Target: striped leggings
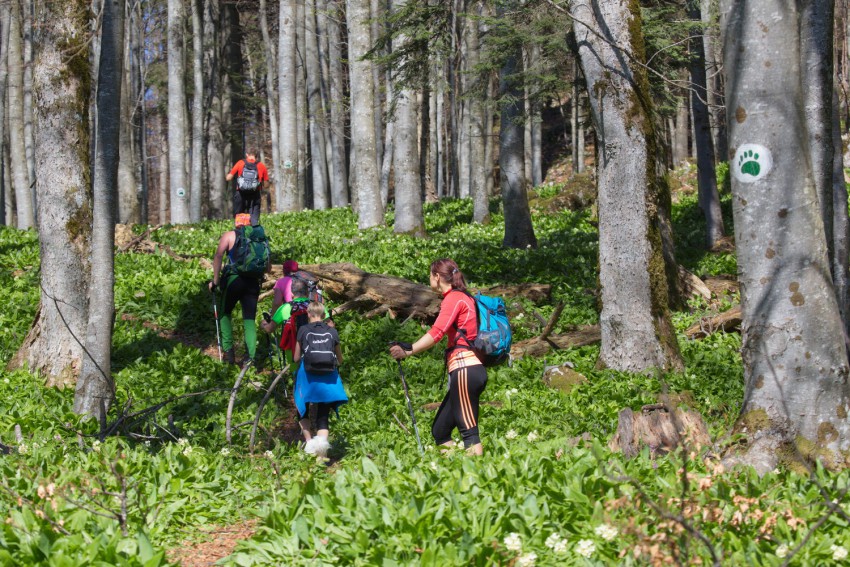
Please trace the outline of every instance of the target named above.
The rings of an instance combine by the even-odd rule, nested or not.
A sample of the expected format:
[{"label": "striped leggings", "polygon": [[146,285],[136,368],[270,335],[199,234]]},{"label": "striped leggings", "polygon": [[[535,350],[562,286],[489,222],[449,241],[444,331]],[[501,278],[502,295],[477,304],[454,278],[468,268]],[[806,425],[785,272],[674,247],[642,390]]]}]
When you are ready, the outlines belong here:
[{"label": "striped leggings", "polygon": [[479,410],[479,398],[487,383],[487,372],[483,365],[475,365],[457,369],[449,373],[449,388],[435,417],[432,427],[432,434],[438,446],[452,440],[451,434],[455,426],[460,432],[466,448],[480,443],[478,422]]}]

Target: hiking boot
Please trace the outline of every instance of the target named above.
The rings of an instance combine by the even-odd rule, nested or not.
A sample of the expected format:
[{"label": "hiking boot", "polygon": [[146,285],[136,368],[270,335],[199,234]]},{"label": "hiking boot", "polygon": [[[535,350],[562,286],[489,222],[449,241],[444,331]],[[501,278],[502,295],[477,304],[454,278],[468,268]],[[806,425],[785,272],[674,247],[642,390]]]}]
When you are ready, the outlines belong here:
[{"label": "hiking boot", "polygon": [[240,366],[241,368],[245,368],[249,363],[253,366],[255,365],[255,360],[252,358],[246,355],[242,360]]},{"label": "hiking boot", "polygon": [[236,365],[235,354],[234,349],[232,348],[224,352],[224,362],[225,362],[232,365]]}]

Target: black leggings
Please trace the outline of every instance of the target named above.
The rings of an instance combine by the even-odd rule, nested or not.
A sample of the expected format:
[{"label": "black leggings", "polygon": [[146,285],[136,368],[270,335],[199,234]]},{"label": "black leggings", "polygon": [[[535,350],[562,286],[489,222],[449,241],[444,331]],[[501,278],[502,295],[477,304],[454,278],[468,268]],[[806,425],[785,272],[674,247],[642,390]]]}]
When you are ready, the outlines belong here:
[{"label": "black leggings", "polygon": [[238,301],[241,305],[243,319],[252,320],[256,318],[257,305],[261,287],[260,279],[255,279],[239,276],[231,280],[231,276],[227,275],[228,283],[224,288],[223,315],[230,315]]},{"label": "black leggings", "polygon": [[449,389],[443,400],[432,425],[432,434],[437,445],[444,444],[452,440],[451,434],[455,426],[460,432],[466,448],[480,443],[478,423],[479,409],[479,399],[487,384],[487,373],[483,365],[475,365],[469,367],[459,368],[449,374]]},{"label": "black leggings", "polygon": [[333,404],[327,403],[323,403],[307,403],[306,412],[304,416],[299,416],[299,421],[309,417],[310,413],[310,406],[316,407],[316,424],[317,430],[329,429],[329,414]]}]

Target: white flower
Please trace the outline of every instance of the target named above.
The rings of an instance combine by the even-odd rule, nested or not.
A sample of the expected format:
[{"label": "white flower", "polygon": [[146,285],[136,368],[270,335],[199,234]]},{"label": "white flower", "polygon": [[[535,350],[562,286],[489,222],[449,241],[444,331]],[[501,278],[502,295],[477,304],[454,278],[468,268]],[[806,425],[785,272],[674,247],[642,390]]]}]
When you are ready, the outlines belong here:
[{"label": "white flower", "polygon": [[264,452],[264,456],[269,459],[273,459],[274,458],[274,454],[271,450],[267,450]]},{"label": "white flower", "polygon": [[101,447],[101,443],[99,440],[95,440],[92,444],[92,450],[96,452],[100,452]]},{"label": "white flower", "polygon": [[435,471],[439,470],[438,469],[438,465],[436,461],[431,461],[430,466],[431,469]]},{"label": "white flower", "polygon": [[515,430],[511,429],[505,435],[506,439],[511,440],[517,438],[518,434]]},{"label": "white flower", "polygon": [[33,442],[32,445],[32,449],[37,449],[41,446],[36,442]]},{"label": "white flower", "polygon": [[188,430],[187,432],[187,436],[190,437],[194,436],[195,434],[196,433],[192,430]]},{"label": "white flower", "polygon": [[504,544],[507,549],[511,551],[521,551],[522,545],[521,539],[518,533],[511,533],[504,538]]},{"label": "white flower", "polygon": [[230,455],[230,449],[226,447],[225,447],[221,449],[220,454],[224,456],[226,456]]},{"label": "white flower", "polygon": [[188,444],[188,440],[184,438],[179,438],[177,441],[178,445],[183,446]]},{"label": "white flower", "polygon": [[775,554],[780,559],[784,558],[788,555],[789,551],[789,549],[788,545],[783,543],[776,549]]},{"label": "white flower", "polygon": [[596,547],[595,543],[591,540],[583,539],[578,542],[575,547],[575,552],[580,555],[586,558],[591,557],[595,551]]},{"label": "white flower", "polygon": [[508,388],[505,392],[505,396],[508,397],[512,396],[511,395],[511,390],[509,389]]},{"label": "white flower", "polygon": [[144,442],[145,446],[150,447],[151,445],[151,441],[149,440],[147,440]]},{"label": "white flower", "polygon": [[535,441],[538,439],[538,435],[536,430],[529,433],[528,433],[527,437],[527,441],[530,443]]},{"label": "white flower", "polygon": [[553,533],[545,540],[545,545],[557,553],[565,553],[567,545],[567,540],[563,538],[557,533]]},{"label": "white flower", "polygon": [[193,449],[192,446],[187,444],[188,445],[185,445],[181,453],[185,456],[187,456],[192,453]]},{"label": "white flower", "polygon": [[513,388],[510,390],[511,394],[516,394],[518,393],[518,389],[517,388]]},{"label": "white flower", "polygon": [[4,382],[5,384],[9,384],[10,382],[9,378],[4,378]]},{"label": "white flower", "polygon": [[520,556],[518,560],[517,565],[524,567],[530,567],[534,565],[536,561],[537,557],[536,553],[530,551],[530,553]]},{"label": "white flower", "polygon": [[831,550],[833,553],[832,557],[834,561],[842,561],[848,557],[848,550],[843,546],[836,545],[832,545]]},{"label": "white flower", "polygon": [[597,535],[606,541],[611,541],[617,536],[618,532],[617,528],[607,524],[603,524],[596,527],[595,530],[596,535]]}]

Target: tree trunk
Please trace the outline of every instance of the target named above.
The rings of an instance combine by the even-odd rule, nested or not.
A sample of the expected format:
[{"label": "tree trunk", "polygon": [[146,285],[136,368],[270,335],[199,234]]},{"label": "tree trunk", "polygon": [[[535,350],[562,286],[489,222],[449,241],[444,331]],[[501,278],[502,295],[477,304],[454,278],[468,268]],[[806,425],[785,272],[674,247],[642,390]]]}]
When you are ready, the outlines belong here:
[{"label": "tree trunk", "polygon": [[139,215],[139,222],[146,223],[150,222],[149,213],[149,179],[150,166],[148,162],[147,141],[147,115],[146,102],[144,98],[144,81],[146,70],[142,49],[142,40],[143,30],[140,4],[136,4],[130,7],[130,38],[131,100],[131,112],[134,117],[132,124],[134,137],[135,151],[134,157],[138,190],[137,194]]},{"label": "tree trunk", "polygon": [[845,331],[845,341],[850,335],[850,275],[848,268],[850,261],[850,217],[848,217],[848,192],[844,177],[843,143],[841,136],[838,90],[833,88],[832,131],[834,156],[833,161],[833,175],[832,179],[833,189],[833,255],[831,259],[834,286],[839,308]]},{"label": "tree trunk", "polygon": [[221,75],[220,53],[221,41],[219,4],[218,0],[206,0],[203,27],[205,35],[204,44],[204,67],[206,74],[204,82],[207,89],[206,112],[206,152],[209,177],[210,216],[214,218],[224,218],[231,215],[232,209],[229,200],[229,188],[225,179],[230,164],[225,164],[224,108],[223,83]]},{"label": "tree trunk", "polygon": [[25,156],[27,169],[28,189],[30,193],[33,213],[37,222],[38,211],[37,207],[38,196],[35,190],[36,173],[34,151],[33,108],[33,34],[34,0],[21,0],[23,9],[22,15],[23,47],[23,113]]},{"label": "tree trunk", "polygon": [[[385,207],[389,198],[390,180],[393,168],[394,150],[394,143],[396,135],[395,125],[397,113],[393,108],[387,115],[385,134],[382,146],[383,148],[383,155],[380,168],[380,184],[381,202]],[[384,75],[386,79],[385,88],[387,99],[392,105],[392,101],[397,100],[397,94],[393,86],[393,80],[391,76],[391,72],[387,71]]]},{"label": "tree trunk", "polygon": [[[673,163],[674,167],[678,167],[687,161],[688,157],[688,133],[690,122],[688,112],[688,97],[689,91],[686,89],[682,89],[680,94],[677,98],[677,102],[675,120],[675,126],[673,132]],[[680,75],[681,81],[687,81],[686,71],[682,71]]]},{"label": "tree trunk", "polygon": [[183,23],[185,14],[182,0],[168,0],[168,140],[168,165],[171,196],[171,222],[177,224],[190,222],[188,189],[185,176],[185,156],[184,152],[186,132],[185,125],[185,113],[186,99],[184,82]]},{"label": "tree trunk", "polygon": [[[117,178],[117,216],[116,221],[123,224],[140,222],[139,213],[139,199],[135,166],[136,158],[134,142],[136,132],[135,127],[134,112],[135,108],[133,66],[130,62],[133,55],[133,49],[130,28],[133,24],[124,12],[122,18],[124,28],[123,35],[128,39],[121,48],[122,65],[119,134],[119,141],[120,149],[117,153],[119,160]],[[121,5],[122,11],[127,9],[126,2]]]},{"label": "tree trunk", "polygon": [[487,76],[474,71],[480,63],[480,35],[479,30],[480,2],[475,1],[473,9],[473,17],[470,22],[468,64],[470,71],[469,80],[471,84],[471,93],[469,108],[471,131],[470,135],[472,174],[473,222],[485,224],[490,222],[489,212],[488,175],[486,163],[486,138],[488,134],[484,98],[487,94]]},{"label": "tree trunk", "polygon": [[192,125],[191,149],[190,202],[190,218],[192,222],[199,222],[202,217],[204,162],[203,156],[204,148],[204,111],[203,107],[204,97],[203,56],[204,52],[203,43],[204,34],[202,16],[202,0],[191,0],[192,41],[193,53],[192,59],[193,65],[193,85],[194,89],[191,115]]},{"label": "tree trunk", "polygon": [[602,340],[599,365],[621,371],[641,372],[656,368],[682,368],[668,307],[668,290],[659,224],[660,182],[656,177],[654,137],[648,83],[642,67],[628,63],[644,52],[636,4],[621,0],[600,4],[595,0],[577,0],[569,9],[575,20],[579,55],[591,102],[598,147],[597,173],[598,183],[599,252],[602,310],[600,317]]},{"label": "tree trunk", "polygon": [[[532,186],[536,187],[542,185],[543,181],[542,160],[542,126],[541,103],[535,96],[529,101],[530,109],[529,120],[530,124],[531,174],[531,178]],[[530,55],[530,64],[533,70],[539,64],[540,58],[540,48],[538,44],[533,44]]]},{"label": "tree trunk", "polygon": [[98,68],[97,121],[97,149],[94,159],[93,208],[91,249],[92,259],[89,286],[89,304],[87,330],[82,368],[76,385],[74,407],[76,413],[90,416],[102,421],[115,398],[115,388],[111,373],[111,347],[115,308],[114,299],[114,243],[121,122],[121,109],[124,55],[124,2],[120,0],[105,0],[103,8],[100,59]]},{"label": "tree trunk", "polygon": [[88,178],[89,164],[89,135],[88,126],[90,67],[86,52],[88,3],[78,0],[74,5],[45,3],[35,37],[40,48],[34,59],[36,167],[40,173],[37,182],[41,211],[39,215],[40,275],[41,298],[39,308],[33,325],[10,366],[28,365],[30,371],[43,373],[48,385],[69,385],[75,381],[81,365],[81,343],[85,338],[87,319],[87,277],[90,272],[90,251],[92,203]]},{"label": "tree trunk", "polygon": [[279,138],[282,167],[277,194],[278,210],[286,212],[298,210],[297,189],[299,163],[298,162],[298,150],[296,90],[296,35],[295,31],[296,9],[294,0],[281,0],[279,16],[279,42],[278,55],[279,73],[280,119]]},{"label": "tree trunk", "polygon": [[329,205],[329,195],[325,132],[323,126],[327,120],[326,113],[321,94],[323,78],[319,55],[319,41],[317,19],[317,8],[318,0],[311,0],[306,11],[306,28],[305,33],[306,49],[307,93],[313,197],[313,208],[319,210],[327,209]]},{"label": "tree trunk", "polygon": [[8,171],[2,159],[6,150],[8,150],[6,120],[8,65],[8,58],[9,32],[11,20],[11,3],[5,3],[0,6],[0,151],[4,151],[0,155],[0,224],[11,227],[13,209],[10,202],[13,191],[11,187],[5,180]]},{"label": "tree trunk", "polygon": [[532,224],[527,195],[526,179],[524,173],[524,129],[521,122],[523,95],[517,74],[521,55],[518,49],[508,55],[506,61],[500,72],[500,98],[508,101],[502,103],[500,130],[500,145],[499,160],[501,176],[501,189],[504,206],[505,226],[503,246],[514,248],[537,247],[537,242]]},{"label": "tree trunk", "polygon": [[374,124],[374,99],[373,84],[370,70],[371,64],[361,59],[370,48],[369,9],[369,0],[349,0],[347,14],[349,37],[349,67],[351,91],[351,137],[355,158],[352,163],[355,179],[351,191],[357,195],[358,228],[365,229],[384,224],[384,209],[381,202],[376,164]]},{"label": "tree trunk", "polygon": [[305,60],[305,8],[303,0],[298,0],[296,4],[296,52],[296,128],[298,143],[298,167],[297,196],[296,200],[298,211],[310,206],[308,199],[311,193],[310,180],[308,176],[309,157],[308,153],[309,141],[309,134],[307,110],[307,94]]},{"label": "tree trunk", "polygon": [[345,81],[342,60],[342,53],[344,45],[341,35],[341,21],[343,21],[342,0],[328,0],[328,6],[331,15],[328,19],[328,46],[331,125],[330,129],[332,154],[331,201],[333,207],[343,207],[349,204],[348,189],[348,168],[346,162],[345,132],[346,126],[346,118],[344,106]]},{"label": "tree trunk", "polygon": [[26,229],[35,226],[35,218],[28,176],[28,166],[26,162],[26,154],[24,124],[24,99],[22,38],[21,25],[22,18],[20,1],[12,3],[11,23],[9,31],[8,72],[8,117],[11,159],[11,172],[16,200],[18,228]]},{"label": "tree trunk", "polygon": [[[691,51],[689,65],[692,88],[691,99],[694,128],[694,142],[698,173],[698,201],[706,222],[706,247],[712,249],[725,234],[715,171],[715,155],[709,113],[707,104],[706,65],[704,45],[700,36],[701,26],[690,27],[691,38],[689,45]],[[689,19],[698,23],[701,19],[699,0],[689,0],[687,7]]]},{"label": "tree trunk", "polygon": [[[386,69],[384,65],[373,63],[371,67],[374,94],[373,101],[373,116],[375,135],[375,146],[376,166],[380,172],[387,161],[388,154],[391,163],[393,153],[391,148],[385,148],[384,139],[391,140],[389,133],[384,137],[384,122],[382,87],[386,84],[389,88],[391,85],[390,70]],[[392,0],[370,0],[370,49],[382,32],[381,25],[382,19],[386,16],[385,12]],[[385,207],[387,196],[382,189],[382,201]],[[388,91],[384,96],[387,101],[392,100],[391,95]]]},{"label": "tree trunk", "polygon": [[744,3],[734,0],[721,1],[725,27],[724,67],[728,75],[727,112],[737,118],[729,124],[729,146],[737,151],[730,164],[743,324],[742,354],[745,377],[745,397],[740,420],[753,440],[741,460],[755,467],[762,474],[776,467],[779,451],[792,457],[821,457],[828,466],[844,458],[837,452],[850,450],[848,359],[835,291],[830,278],[827,239],[819,203],[815,166],[808,151],[810,120],[823,120],[822,116],[807,113],[807,45],[803,28],[813,25],[807,3],[789,3],[779,0]]},{"label": "tree trunk", "polygon": [[268,28],[268,10],[266,0],[260,0],[259,8],[260,26],[266,65],[266,85],[272,153],[272,166],[269,173],[272,186],[276,188],[279,183],[281,167],[279,136],[279,115],[278,108],[280,103],[276,84],[277,78],[277,53]]}]

